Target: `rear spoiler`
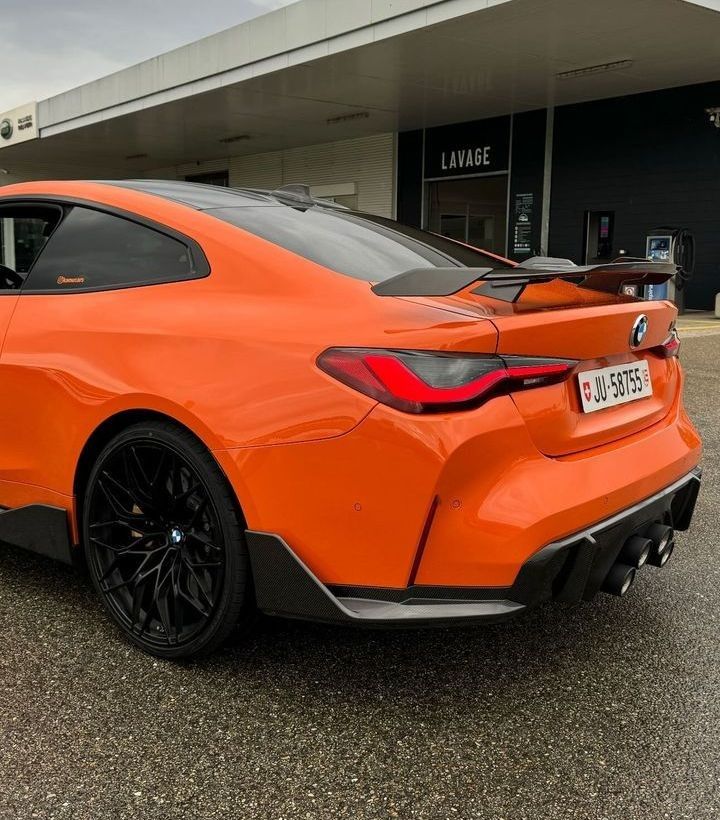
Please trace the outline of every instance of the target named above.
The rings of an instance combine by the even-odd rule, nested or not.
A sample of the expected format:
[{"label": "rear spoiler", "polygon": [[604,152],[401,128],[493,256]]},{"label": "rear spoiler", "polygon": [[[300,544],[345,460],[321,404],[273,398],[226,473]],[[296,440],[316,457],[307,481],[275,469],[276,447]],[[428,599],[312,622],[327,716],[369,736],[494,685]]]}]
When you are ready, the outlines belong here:
[{"label": "rear spoiler", "polygon": [[450,296],[460,292],[476,282],[482,282],[481,289],[502,289],[502,298],[517,299],[528,285],[550,282],[558,279],[572,281],[584,288],[617,295],[623,286],[631,284],[636,285],[661,284],[675,276],[679,269],[676,265],[668,263],[655,263],[643,261],[581,267],[577,266],[564,266],[553,269],[516,267],[503,269],[483,268],[425,268],[410,270],[372,286],[373,293],[380,296],[417,297]]}]

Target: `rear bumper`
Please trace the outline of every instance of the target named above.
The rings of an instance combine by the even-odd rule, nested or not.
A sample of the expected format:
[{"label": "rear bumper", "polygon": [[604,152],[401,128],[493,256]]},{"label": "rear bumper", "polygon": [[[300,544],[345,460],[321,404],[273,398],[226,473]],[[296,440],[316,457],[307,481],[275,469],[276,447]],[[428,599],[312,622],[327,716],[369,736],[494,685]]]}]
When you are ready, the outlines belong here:
[{"label": "rear bumper", "polygon": [[677,530],[687,530],[690,524],[699,490],[701,473],[696,469],[660,492],[613,516],[567,538],[543,547],[524,563],[512,587],[445,587],[415,586],[403,589],[359,587],[329,587],[322,583],[278,535],[250,531],[246,533],[253,573],[258,607],[267,614],[324,622],[374,626],[440,625],[481,621],[496,622],[515,616],[544,601],[575,602],[592,599],[599,590],[628,538],[645,530],[650,523],[661,522],[669,524]]},{"label": "rear bumper", "polygon": [[235,489],[249,530],[279,534],[306,566],[328,587],[404,588],[408,586],[510,588],[521,568],[543,545],[555,543],[595,522],[604,521],[671,485],[698,465],[702,445],[679,400],[663,421],[638,434],[575,455],[553,458],[540,454],[510,396],[500,396],[474,411],[412,417],[379,404],[357,428],[342,437],[299,444],[217,451],[215,455]]}]

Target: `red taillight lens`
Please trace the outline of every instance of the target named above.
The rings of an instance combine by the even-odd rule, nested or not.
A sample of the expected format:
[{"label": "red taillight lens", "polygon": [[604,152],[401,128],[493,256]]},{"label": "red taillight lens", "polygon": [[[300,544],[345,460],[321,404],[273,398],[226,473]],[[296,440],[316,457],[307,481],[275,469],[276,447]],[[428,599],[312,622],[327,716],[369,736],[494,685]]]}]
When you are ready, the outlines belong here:
[{"label": "red taillight lens", "polygon": [[347,385],[383,403],[400,410],[412,413],[434,412],[475,406],[497,393],[542,386],[564,380],[576,362],[563,360],[398,350],[343,348],[333,348],[324,352],[318,359],[320,369]]},{"label": "red taillight lens", "polygon": [[660,346],[652,350],[665,359],[676,358],[679,354],[680,346],[680,339],[675,329],[673,329],[667,340]]}]

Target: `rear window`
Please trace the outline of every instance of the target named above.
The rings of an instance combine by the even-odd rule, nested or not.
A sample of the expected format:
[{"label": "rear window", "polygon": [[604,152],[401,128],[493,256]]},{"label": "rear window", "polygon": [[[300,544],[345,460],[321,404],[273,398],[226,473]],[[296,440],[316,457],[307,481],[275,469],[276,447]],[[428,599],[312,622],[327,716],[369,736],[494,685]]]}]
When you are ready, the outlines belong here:
[{"label": "rear window", "polygon": [[512,267],[475,249],[464,246],[449,239],[380,217],[320,207],[300,208],[280,205],[276,207],[246,207],[210,209],[207,213],[337,272],[362,280],[378,282],[413,269],[440,267]]}]

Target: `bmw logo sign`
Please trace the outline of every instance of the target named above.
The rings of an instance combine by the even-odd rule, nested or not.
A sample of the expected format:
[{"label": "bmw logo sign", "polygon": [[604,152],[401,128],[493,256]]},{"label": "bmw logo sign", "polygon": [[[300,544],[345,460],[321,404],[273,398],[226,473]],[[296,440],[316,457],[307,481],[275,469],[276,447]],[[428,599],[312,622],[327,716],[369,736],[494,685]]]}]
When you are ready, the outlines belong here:
[{"label": "bmw logo sign", "polygon": [[0,137],[5,140],[9,140],[12,136],[14,128],[13,127],[13,123],[10,119],[4,118],[0,123]]},{"label": "bmw logo sign", "polygon": [[640,315],[635,321],[630,336],[630,345],[632,348],[636,348],[640,346],[646,337],[649,326],[649,321],[647,315]]}]

